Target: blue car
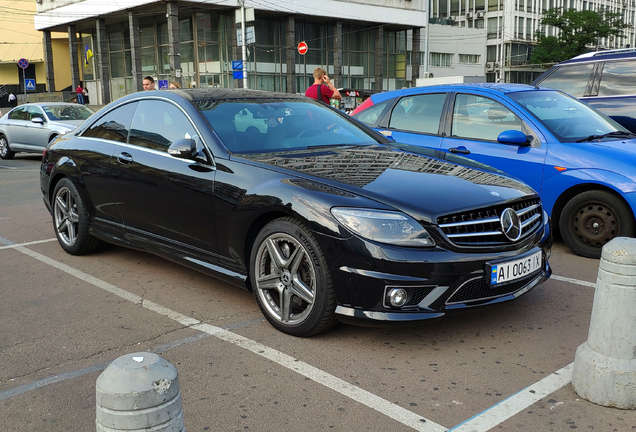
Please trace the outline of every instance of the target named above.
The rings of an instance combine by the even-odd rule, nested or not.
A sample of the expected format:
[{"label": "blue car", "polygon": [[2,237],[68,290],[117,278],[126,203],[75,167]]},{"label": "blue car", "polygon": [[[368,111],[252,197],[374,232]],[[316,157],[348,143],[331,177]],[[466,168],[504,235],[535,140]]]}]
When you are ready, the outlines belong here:
[{"label": "blue car", "polygon": [[516,84],[456,84],[450,85],[419,87],[379,93],[371,96],[352,113],[355,118],[401,144],[430,147],[454,153],[497,168],[523,180],[539,192],[545,208],[565,243],[578,255],[595,258],[600,257],[602,246],[617,236],[633,237],[635,233],[636,189],[636,135],[595,109],[559,91]]}]

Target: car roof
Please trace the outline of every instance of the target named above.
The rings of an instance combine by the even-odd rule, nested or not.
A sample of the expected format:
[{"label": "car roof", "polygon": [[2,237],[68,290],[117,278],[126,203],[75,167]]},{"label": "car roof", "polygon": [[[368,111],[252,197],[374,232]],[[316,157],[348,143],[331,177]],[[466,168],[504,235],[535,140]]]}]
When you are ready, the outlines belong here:
[{"label": "car roof", "polygon": [[222,88],[202,88],[182,89],[160,90],[137,92],[123,98],[132,98],[166,96],[169,98],[173,95],[178,95],[191,102],[206,101],[210,102],[226,100],[257,99],[281,99],[306,101],[311,99],[303,95],[252,89],[230,88]]},{"label": "car roof", "polygon": [[62,105],[66,105],[64,106],[72,105],[74,106],[79,104],[67,102],[30,102],[32,103],[27,103],[19,105],[19,107],[33,106],[37,106],[41,107],[43,106]]},{"label": "car roof", "polygon": [[544,90],[525,84],[499,83],[459,83],[455,84],[444,84],[429,86],[422,86],[383,92],[370,96],[375,103],[388,99],[423,93],[427,93],[439,91],[447,92],[454,91],[479,90],[488,94],[504,94],[525,91],[531,91]]},{"label": "car roof", "polygon": [[632,58],[636,57],[636,48],[626,48],[622,49],[618,49],[598,51],[585,53],[577,56],[569,60],[559,63],[558,65],[583,62],[594,61],[598,61],[612,59],[617,59]]}]

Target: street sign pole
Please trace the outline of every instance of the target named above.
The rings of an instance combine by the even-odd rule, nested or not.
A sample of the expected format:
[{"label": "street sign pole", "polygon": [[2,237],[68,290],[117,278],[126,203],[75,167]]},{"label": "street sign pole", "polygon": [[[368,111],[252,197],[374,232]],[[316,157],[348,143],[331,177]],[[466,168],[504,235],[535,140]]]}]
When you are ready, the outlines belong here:
[{"label": "street sign pole", "polygon": [[27,101],[27,84],[25,76],[25,69],[28,67],[29,63],[27,59],[23,58],[21,58],[18,62],[18,66],[22,69],[24,92],[25,99],[24,100],[25,104]]}]

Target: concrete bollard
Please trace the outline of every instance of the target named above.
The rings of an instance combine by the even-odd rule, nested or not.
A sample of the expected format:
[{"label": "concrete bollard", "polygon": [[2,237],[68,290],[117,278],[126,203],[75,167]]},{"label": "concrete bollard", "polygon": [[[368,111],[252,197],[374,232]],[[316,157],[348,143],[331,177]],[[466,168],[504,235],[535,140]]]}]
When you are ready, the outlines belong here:
[{"label": "concrete bollard", "polygon": [[183,420],[182,403],[177,370],[174,366],[156,354],[147,352],[140,352],[122,356],[109,365],[98,378],[96,382],[96,432],[134,431],[179,432],[185,431]]},{"label": "concrete bollard", "polygon": [[632,238],[619,237],[612,240],[603,247],[598,274],[588,337],[588,341],[579,346],[576,352],[571,385],[579,396],[596,404],[626,409],[636,409],[636,239]]}]

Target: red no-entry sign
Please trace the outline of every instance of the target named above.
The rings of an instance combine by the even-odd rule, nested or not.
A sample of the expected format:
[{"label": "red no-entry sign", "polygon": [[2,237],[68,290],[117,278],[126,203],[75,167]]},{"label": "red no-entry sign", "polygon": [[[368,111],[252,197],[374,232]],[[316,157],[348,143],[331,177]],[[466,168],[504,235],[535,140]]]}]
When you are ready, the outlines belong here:
[{"label": "red no-entry sign", "polygon": [[307,44],[303,41],[304,42],[300,42],[298,46],[298,52],[302,55],[306,54],[308,48]]}]

